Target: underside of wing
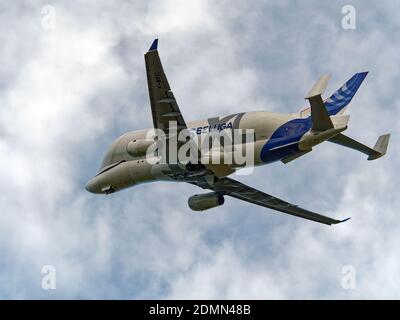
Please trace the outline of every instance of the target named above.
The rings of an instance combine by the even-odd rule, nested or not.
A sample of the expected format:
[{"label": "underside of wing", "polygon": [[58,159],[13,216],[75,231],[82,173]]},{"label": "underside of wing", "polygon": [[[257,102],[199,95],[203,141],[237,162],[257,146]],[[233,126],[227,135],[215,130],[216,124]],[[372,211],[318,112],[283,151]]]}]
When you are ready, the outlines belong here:
[{"label": "underside of wing", "polygon": [[329,225],[343,222],[350,219],[338,220],[313,212],[302,208],[270,195],[248,186],[238,181],[228,178],[223,178],[221,179],[215,178],[213,183],[207,183],[207,181],[200,181],[193,183],[203,188],[210,189],[220,194],[229,196],[248,202],[255,204],[274,210],[286,213],[295,216],[321,223]]},{"label": "underside of wing", "polygon": [[186,129],[186,124],[179,109],[178,105],[172,92],[162,66],[157,48],[158,44],[158,39],[155,39],[149,50],[145,55],[145,60],[149,93],[154,128],[163,130],[167,134],[171,130],[170,123],[171,122],[175,123],[176,129],[178,133],[183,129]]}]

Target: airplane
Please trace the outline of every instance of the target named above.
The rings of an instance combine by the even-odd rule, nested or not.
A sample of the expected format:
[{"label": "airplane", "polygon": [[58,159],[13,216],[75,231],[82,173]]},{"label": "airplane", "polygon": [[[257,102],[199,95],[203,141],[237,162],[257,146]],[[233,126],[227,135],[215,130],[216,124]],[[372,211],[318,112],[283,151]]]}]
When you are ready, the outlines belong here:
[{"label": "airplane", "polygon": [[356,150],[367,155],[369,160],[374,160],[386,155],[390,134],[380,135],[373,149],[343,134],[346,129],[350,116],[344,113],[368,72],[357,73],[327,99],[322,98],[330,76],[322,75],[304,98],[309,101],[309,107],[292,114],[262,111],[244,112],[190,122],[185,121],[164,72],[158,52],[158,39],[155,39],[148,51],[144,56],[153,124],[153,128],[128,132],[116,139],[109,148],[102,162],[100,170],[86,185],[86,190],[92,193],[109,194],[141,183],[161,180],[165,181],[186,182],[210,191],[206,193],[193,195],[188,200],[189,207],[195,211],[202,211],[221,206],[227,196],[291,215],[328,225],[344,222],[351,218],[339,220],[310,211],[253,188],[227,176],[243,167],[235,163],[203,164],[200,159],[197,164],[187,163],[149,162],[146,158],[148,148],[160,137],[154,135],[149,140],[149,132],[158,129],[165,133],[165,140],[172,139],[172,128],[178,133],[184,130],[200,135],[212,130],[223,131],[234,129],[254,129],[253,167],[279,161],[286,164],[312,151],[314,146],[326,141]]}]

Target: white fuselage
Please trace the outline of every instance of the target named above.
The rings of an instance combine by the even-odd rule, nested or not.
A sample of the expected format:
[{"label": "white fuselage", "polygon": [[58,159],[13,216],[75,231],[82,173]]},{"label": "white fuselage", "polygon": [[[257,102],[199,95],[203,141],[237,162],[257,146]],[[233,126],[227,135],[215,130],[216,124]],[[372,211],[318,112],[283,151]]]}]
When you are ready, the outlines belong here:
[{"label": "white fuselage", "polygon": [[[89,183],[88,186],[93,192],[100,193],[106,193],[111,190],[116,191],[137,184],[157,180],[177,180],[171,177],[171,164],[153,163],[144,155],[132,155],[132,152],[128,152],[130,145],[148,139],[151,129],[127,132],[115,140],[109,149],[104,159],[99,172]],[[291,125],[281,130],[285,136],[280,135],[275,139],[270,139],[286,124],[290,124],[292,120],[306,120],[298,115],[283,114],[272,112],[260,111],[258,112],[252,112],[242,113],[196,121],[186,123],[189,130],[197,135],[204,135],[213,130],[248,129],[254,130],[254,145],[252,156],[253,161],[252,165],[256,166],[279,160],[280,154],[271,156],[271,161],[267,160],[264,150],[267,142],[275,141],[278,146],[283,145],[287,142],[287,138],[294,137],[296,142],[309,129],[300,127],[302,128],[298,129],[298,125]],[[209,164],[205,166],[217,176],[223,177],[233,173],[237,168],[242,167],[234,163],[227,164],[222,157],[220,164]],[[274,145],[273,151],[278,148]]]}]

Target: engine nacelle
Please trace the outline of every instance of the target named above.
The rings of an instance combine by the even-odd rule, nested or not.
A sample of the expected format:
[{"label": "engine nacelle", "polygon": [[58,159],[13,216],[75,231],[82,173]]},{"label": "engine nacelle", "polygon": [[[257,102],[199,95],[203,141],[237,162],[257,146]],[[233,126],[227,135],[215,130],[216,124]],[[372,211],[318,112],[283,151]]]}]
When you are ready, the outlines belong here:
[{"label": "engine nacelle", "polygon": [[154,143],[154,140],[131,140],[127,145],[126,149],[128,153],[129,154],[134,157],[138,157],[145,156],[148,148]]},{"label": "engine nacelle", "polygon": [[188,200],[188,204],[191,209],[195,211],[201,211],[213,208],[219,206],[220,206],[224,203],[224,199],[223,195],[215,193],[216,192],[211,192],[209,193],[202,194],[198,194],[191,196]]}]

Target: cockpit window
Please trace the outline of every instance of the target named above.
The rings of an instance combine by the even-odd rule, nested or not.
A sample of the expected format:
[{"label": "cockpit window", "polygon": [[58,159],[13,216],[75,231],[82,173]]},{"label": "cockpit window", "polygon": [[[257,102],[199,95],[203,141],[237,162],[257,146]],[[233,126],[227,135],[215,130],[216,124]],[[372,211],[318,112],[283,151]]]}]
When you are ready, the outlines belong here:
[{"label": "cockpit window", "polygon": [[111,169],[124,162],[126,161],[124,160],[121,161],[113,164],[111,164],[106,166],[101,169],[96,175],[97,176]]}]

